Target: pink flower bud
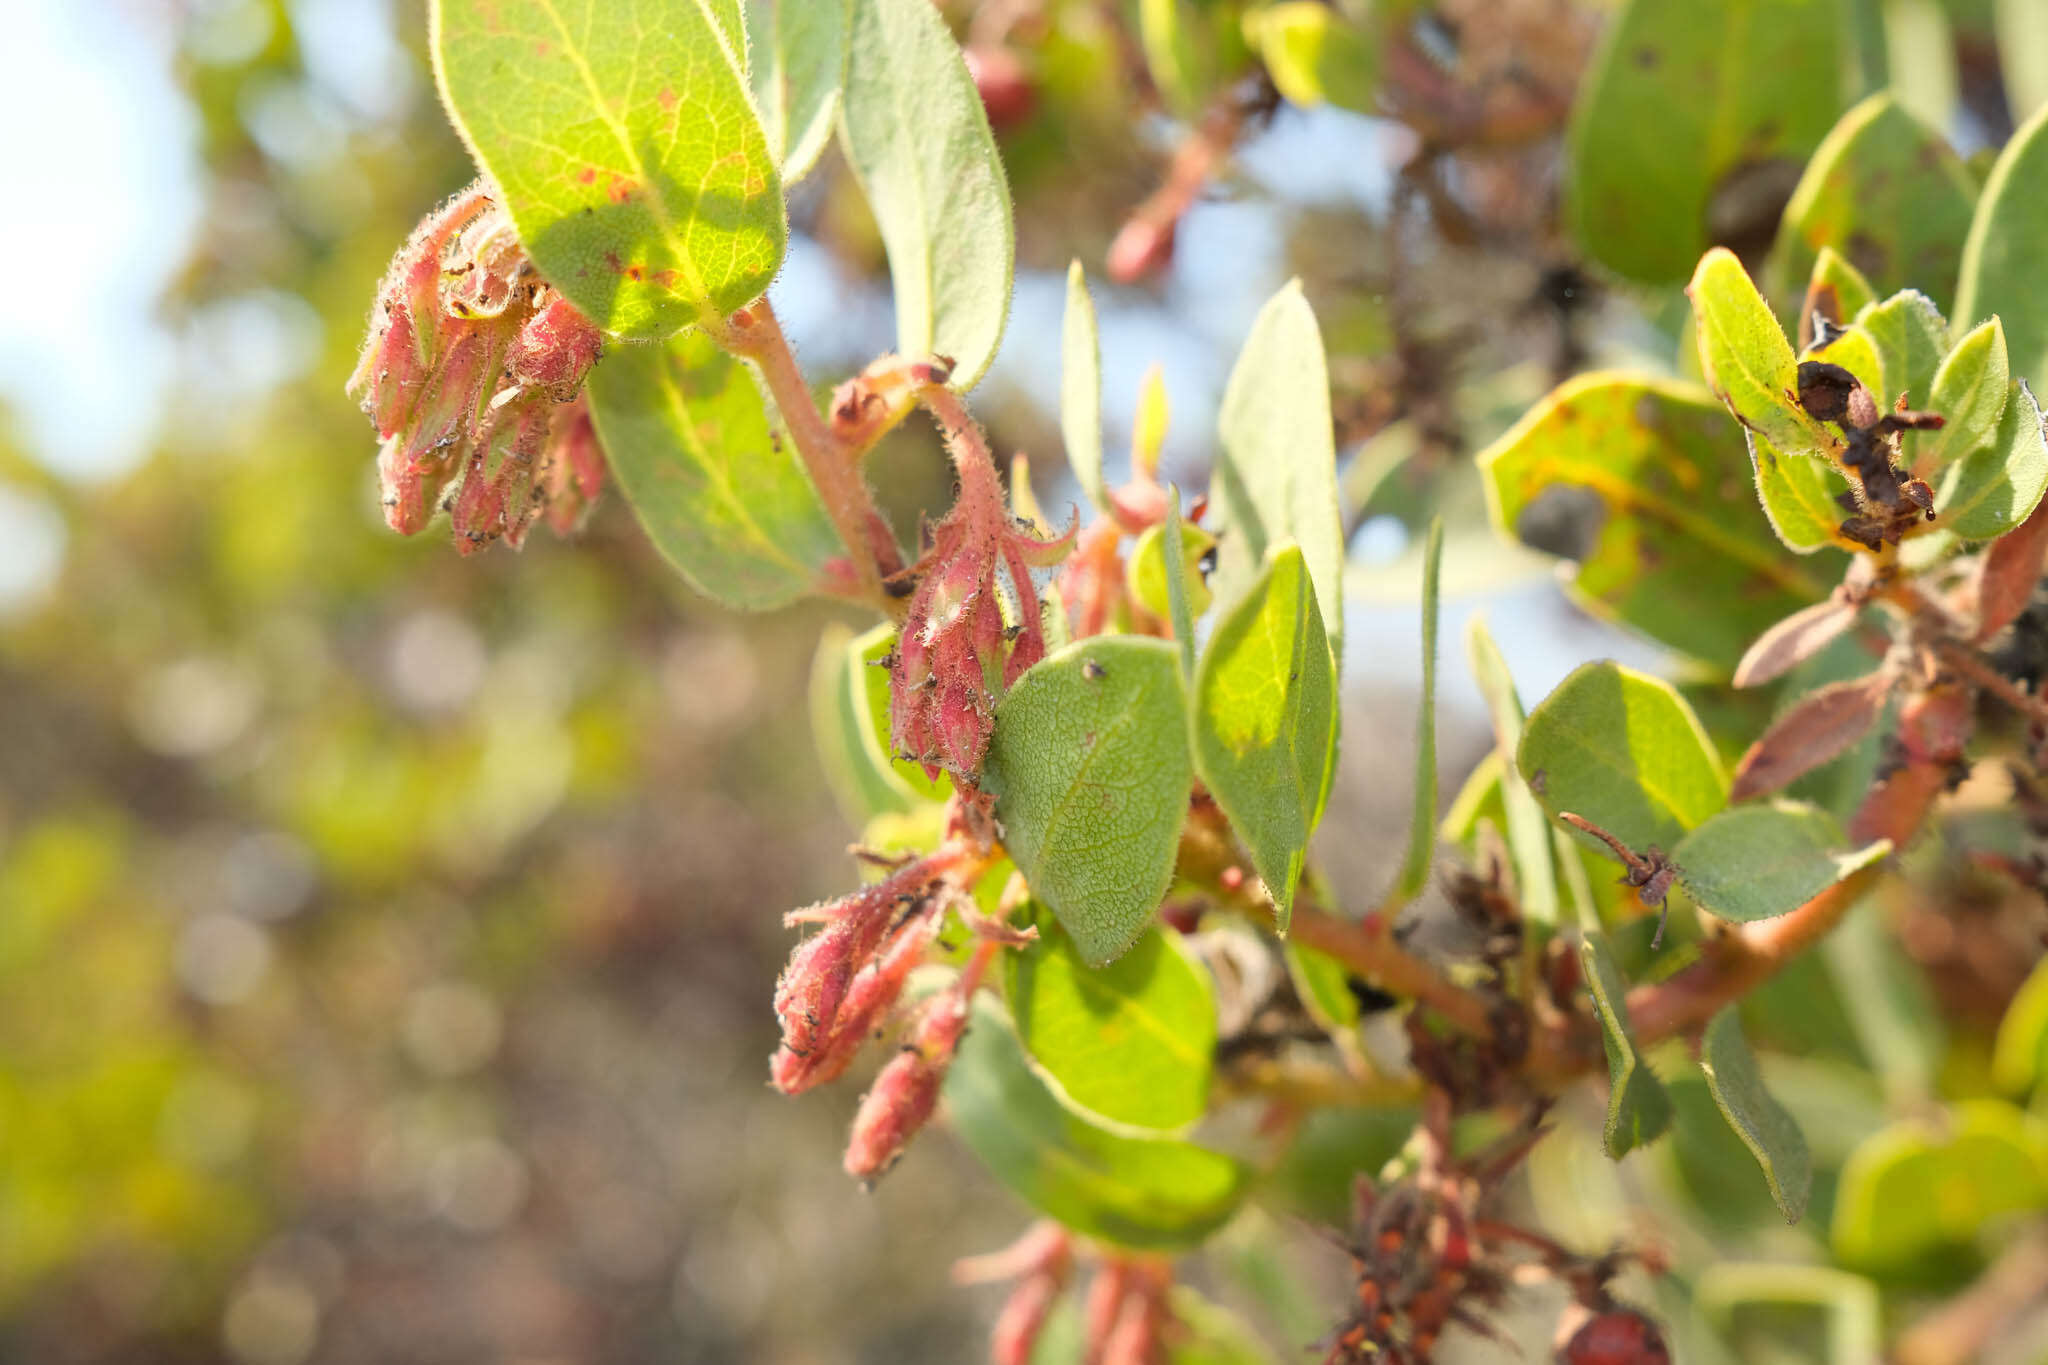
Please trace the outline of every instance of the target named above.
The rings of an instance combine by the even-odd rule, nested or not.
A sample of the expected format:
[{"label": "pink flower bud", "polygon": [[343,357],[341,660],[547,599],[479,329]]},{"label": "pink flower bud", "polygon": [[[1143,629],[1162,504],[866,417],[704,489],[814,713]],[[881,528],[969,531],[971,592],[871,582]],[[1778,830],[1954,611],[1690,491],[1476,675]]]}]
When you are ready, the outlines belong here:
[{"label": "pink flower bud", "polygon": [[522,326],[508,353],[507,363],[515,380],[544,390],[559,403],[575,398],[588,371],[600,355],[602,333],[564,299],[555,295]]},{"label": "pink flower bud", "polygon": [[1173,256],[1176,224],[1160,224],[1143,217],[1134,217],[1125,223],[1113,240],[1106,257],[1106,270],[1112,280],[1120,284],[1131,284],[1156,273],[1170,263]]},{"label": "pink flower bud", "polygon": [[1001,1310],[991,1331],[990,1354],[992,1365],[1029,1365],[1039,1337],[1063,1288],[1062,1284],[1049,1275],[1031,1275],[1019,1282]]},{"label": "pink flower bud", "polygon": [[949,990],[926,1001],[902,1049],[883,1069],[858,1110],[843,1163],[848,1174],[870,1183],[894,1165],[907,1145],[929,1120],[968,1019],[968,1002],[963,994]]}]

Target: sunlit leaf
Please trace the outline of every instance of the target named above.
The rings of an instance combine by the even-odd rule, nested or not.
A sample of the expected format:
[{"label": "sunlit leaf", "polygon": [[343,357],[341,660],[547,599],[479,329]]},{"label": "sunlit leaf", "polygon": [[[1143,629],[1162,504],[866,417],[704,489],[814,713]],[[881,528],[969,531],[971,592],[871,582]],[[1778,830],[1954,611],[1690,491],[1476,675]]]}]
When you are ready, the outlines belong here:
[{"label": "sunlit leaf", "polygon": [[2048,252],[2042,251],[2041,224],[2048,219],[2048,105],[2038,109],[2007,141],[1986,181],[1966,245],[1956,297],[1956,315],[1963,324],[1973,324],[1995,313],[2003,317],[2013,375],[2038,387],[2048,383],[2048,318],[2038,301],[2048,296]]},{"label": "sunlit leaf", "polygon": [[1696,319],[1699,353],[1708,384],[1746,427],[1787,454],[1806,454],[1833,449],[1838,442],[1797,404],[1797,358],[1778,322],[1733,253],[1718,247],[1702,257],[1687,289]]},{"label": "sunlit leaf", "polygon": [[502,192],[527,251],[543,275],[603,330],[631,339],[658,339],[693,324],[715,321],[762,294],[781,264],[787,231],[777,165],[756,113],[728,24],[737,19],[691,0],[639,5],[586,5],[574,19],[549,0],[434,0],[430,20],[437,75],[452,117],[476,158]]},{"label": "sunlit leaf", "polygon": [[815,164],[831,138],[845,76],[852,0],[748,0],[747,15],[751,53],[750,74],[762,125],[786,186],[802,178]]},{"label": "sunlit leaf", "polygon": [[1111,505],[1104,477],[1102,435],[1101,367],[1096,316],[1079,260],[1069,266],[1061,351],[1062,378],[1059,421],[1070,471],[1098,510],[1107,512]]},{"label": "sunlit leaf", "polygon": [[586,389],[593,420],[615,478],[653,543],[698,591],[733,608],[766,609],[786,604],[816,586],[823,563],[844,550],[795,451],[769,424],[764,396],[750,367],[722,352],[700,331],[658,345],[618,347],[592,370]]},{"label": "sunlit leaf", "polygon": [[1825,582],[1786,556],[1752,501],[1739,430],[1707,392],[1688,384],[1614,372],[1575,377],[1554,391],[1478,457],[1495,525],[1528,543],[1575,554],[1579,565],[1571,583],[1577,596],[1595,610],[1723,670],[1732,669],[1751,640],[1777,620],[1823,593]]},{"label": "sunlit leaf", "polygon": [[2036,1087],[2048,1072],[2048,959],[2037,964],[2004,1012],[1997,1031],[1992,1073],[2001,1090],[2022,1096]]},{"label": "sunlit leaf", "polygon": [[1283,97],[1293,104],[1309,108],[1326,102],[1354,110],[1371,112],[1376,106],[1380,57],[1372,31],[1315,0],[1286,0],[1247,15],[1246,24],[1266,68]]},{"label": "sunlit leaf", "polygon": [[1966,540],[1990,540],[2006,535],[2027,520],[2048,488],[2048,443],[2044,443],[2042,415],[2029,385],[2022,379],[2012,383],[2005,410],[1990,443],[1948,465],[1936,487],[1937,525]]},{"label": "sunlit leaf", "polygon": [[847,157],[867,197],[888,254],[895,305],[898,349],[906,356],[947,355],[956,363],[950,384],[964,391],[979,381],[998,348],[1008,314],[1014,262],[1014,230],[1008,185],[975,83],[948,28],[929,0],[853,0],[849,63],[840,124]]},{"label": "sunlit leaf", "polygon": [[1229,605],[1249,590],[1273,547],[1290,538],[1300,546],[1335,656],[1341,661],[1343,552],[1336,486],[1334,441],[1325,353],[1314,315],[1295,280],[1270,299],[1255,321],[1228,382],[1218,419],[1222,450],[1215,466],[1213,491],[1224,528],[1213,586],[1219,599]]},{"label": "sunlit leaf", "polygon": [[1242,839],[1275,904],[1278,929],[1284,934],[1309,840],[1324,810],[1334,772],[1338,719],[1334,661],[1303,555],[1296,546],[1282,545],[1247,595],[1220,618],[1200,661],[1195,679],[1193,725],[1196,770]]},{"label": "sunlit leaf", "polygon": [[1443,532],[1441,520],[1432,521],[1427,535],[1421,591],[1422,642],[1422,683],[1418,700],[1417,752],[1408,848],[1395,883],[1395,895],[1402,900],[1414,898],[1428,881],[1435,847],[1437,818],[1436,708],[1436,676]]},{"label": "sunlit leaf", "polygon": [[1930,291],[1938,302],[1946,300],[1957,274],[1976,199],[1978,185],[1944,138],[1900,104],[1892,92],[1879,92],[1847,111],[1816,150],[1784,211],[1773,251],[1774,277],[1784,284],[1773,292],[1782,297],[1803,286],[1812,273],[1818,250],[1829,246],[1847,255],[1872,286],[1887,293],[1912,286]]},{"label": "sunlit leaf", "polygon": [[1725,805],[1729,783],[1712,745],[1691,708],[1668,683],[1607,661],[1583,664],[1528,715],[1516,763],[1539,799],[1552,814],[1568,810],[1596,823],[1639,852],[1654,844],[1668,849]]},{"label": "sunlit leaf", "polygon": [[1217,1023],[1210,977],[1177,943],[1178,936],[1149,928],[1129,951],[1106,967],[1090,967],[1049,915],[1040,920],[1040,941],[1008,955],[1005,995],[1024,1047],[1074,1106],[1115,1122],[1149,1129],[1176,1130],[1194,1122],[1206,1109]]},{"label": "sunlit leaf", "polygon": [[1787,616],[1756,639],[1739,663],[1731,683],[1738,688],[1756,687],[1774,680],[1815,656],[1857,622],[1858,608],[1831,596]]},{"label": "sunlit leaf", "polygon": [[1872,394],[1881,410],[1890,410],[1895,400],[1903,393],[1911,406],[1927,407],[1935,375],[1948,349],[1946,322],[1932,300],[1918,291],[1908,289],[1868,305],[1854,318],[1854,325],[1874,341],[1883,366],[1884,390]]},{"label": "sunlit leaf", "polygon": [[1169,1252],[1197,1245],[1224,1224],[1235,1211],[1247,1185],[1247,1172],[1227,1156],[1181,1140],[1137,1137],[1107,1130],[1065,1106],[1030,1067],[1027,1055],[1001,1005],[984,992],[975,998],[973,1019],[946,1079],[943,1094],[953,1127],[997,1179],[1041,1213],[1086,1236],[1131,1249]]},{"label": "sunlit leaf", "polygon": [[[1502,764],[1500,778],[1508,846],[1514,865],[1524,915],[1537,924],[1555,925],[1558,920],[1557,878],[1552,855],[1552,834],[1549,822],[1518,768],[1510,763]],[[1513,755],[1519,750],[1525,715],[1505,661],[1481,617],[1473,617],[1467,629],[1468,658],[1491,717],[1498,754]]]},{"label": "sunlit leaf", "polygon": [[1772,530],[1785,547],[1806,555],[1826,547],[1851,548],[1855,545],[1840,534],[1839,528],[1847,513],[1836,497],[1848,489],[1847,480],[1832,459],[1821,455],[1785,455],[1753,432],[1744,432],[1758,494]]},{"label": "sunlit leaf", "polygon": [[1038,896],[1058,917],[1086,961],[1100,966],[1122,954],[1150,922],[1171,880],[1192,777],[1185,690],[1176,649],[1165,641],[1134,636],[1080,639],[1031,668],[1001,700],[986,762],[983,784],[995,796],[1006,847]]}]

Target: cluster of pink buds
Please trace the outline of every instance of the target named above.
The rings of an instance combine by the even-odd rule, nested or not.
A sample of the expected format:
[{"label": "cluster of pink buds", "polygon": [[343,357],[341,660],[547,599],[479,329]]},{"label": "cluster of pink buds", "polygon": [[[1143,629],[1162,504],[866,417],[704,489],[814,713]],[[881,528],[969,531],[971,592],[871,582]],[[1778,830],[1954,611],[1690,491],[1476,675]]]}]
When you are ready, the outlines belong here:
[{"label": "cluster of pink buds", "polygon": [[369,336],[348,388],[361,399],[383,443],[378,462],[387,521],[399,533],[417,534],[439,509],[450,512],[458,550],[467,554],[501,537],[517,547],[542,513],[559,532],[572,529],[600,487],[603,463],[579,388],[600,351],[601,333],[534,271],[506,211],[481,180],[453,198],[422,222],[395,258],[380,287]]},{"label": "cluster of pink buds", "polygon": [[882,1070],[857,1111],[844,1161],[846,1173],[870,1184],[893,1166],[911,1139],[925,1126],[935,1109],[941,1087],[968,1023],[972,985],[963,974],[959,982],[921,1002],[899,1051]]},{"label": "cluster of pink buds", "polygon": [[1106,1258],[1090,1284],[1084,1311],[1084,1359],[1091,1365],[1163,1365],[1168,1357],[1169,1336],[1177,1325],[1168,1300],[1172,1284],[1171,1266],[1161,1258],[1132,1257]]},{"label": "cluster of pink buds", "polygon": [[[1044,624],[1030,570],[1056,565],[1072,547],[1079,521],[1058,537],[1042,538],[1034,526],[1012,519],[987,459],[960,460],[961,493],[952,510],[928,535],[927,548],[905,577],[915,584],[891,661],[891,740],[895,749],[921,763],[929,777],[944,769],[964,784],[974,784],[993,728],[995,703],[1003,691],[1045,654]],[[949,428],[948,440],[958,448],[958,434]]]}]

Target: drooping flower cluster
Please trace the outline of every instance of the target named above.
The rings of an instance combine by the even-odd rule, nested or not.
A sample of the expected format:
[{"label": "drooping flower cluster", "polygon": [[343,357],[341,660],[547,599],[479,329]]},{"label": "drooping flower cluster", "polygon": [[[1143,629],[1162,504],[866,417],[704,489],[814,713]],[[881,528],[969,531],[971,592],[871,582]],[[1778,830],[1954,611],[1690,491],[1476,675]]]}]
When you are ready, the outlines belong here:
[{"label": "drooping flower cluster", "polygon": [[1071,548],[1078,524],[1050,540],[1009,516],[990,470],[984,479],[964,465],[962,491],[952,510],[930,533],[929,546],[908,575],[915,584],[891,662],[891,740],[896,751],[920,762],[930,777],[946,770],[964,784],[974,784],[993,728],[995,703],[1003,691],[1046,653],[1040,602],[1029,571],[1057,564]]},{"label": "drooping flower cluster", "polygon": [[458,550],[467,555],[501,537],[516,547],[543,513],[559,533],[573,528],[601,485],[603,460],[579,389],[602,344],[599,330],[538,275],[521,245],[509,215],[482,180],[455,196],[421,223],[392,262],[379,290],[368,339],[350,383],[383,440],[378,465],[387,523],[402,534],[417,534],[439,509],[450,512]]}]

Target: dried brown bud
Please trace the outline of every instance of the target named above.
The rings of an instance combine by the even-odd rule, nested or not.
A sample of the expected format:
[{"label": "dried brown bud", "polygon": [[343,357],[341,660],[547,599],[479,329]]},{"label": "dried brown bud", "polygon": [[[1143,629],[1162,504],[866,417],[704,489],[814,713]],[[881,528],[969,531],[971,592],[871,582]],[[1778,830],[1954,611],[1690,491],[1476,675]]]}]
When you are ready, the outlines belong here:
[{"label": "dried brown bud", "polygon": [[[1797,374],[1798,398],[1801,406],[1810,416],[1823,421],[1843,421],[1848,413],[1852,395],[1864,391],[1861,382],[1846,368],[1830,362],[1809,360],[1799,363]],[[1863,399],[1869,403],[1866,391]]]}]

